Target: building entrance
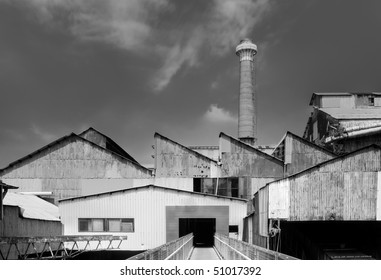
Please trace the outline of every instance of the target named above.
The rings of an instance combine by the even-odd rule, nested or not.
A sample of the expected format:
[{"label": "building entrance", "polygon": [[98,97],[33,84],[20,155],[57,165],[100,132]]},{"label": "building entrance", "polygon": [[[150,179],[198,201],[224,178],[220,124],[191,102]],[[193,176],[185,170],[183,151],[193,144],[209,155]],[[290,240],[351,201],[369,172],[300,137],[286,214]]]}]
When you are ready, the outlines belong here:
[{"label": "building entrance", "polygon": [[179,218],[179,237],[180,237],[193,232],[194,236],[194,240],[193,245],[196,247],[212,247],[214,244],[214,236],[216,229],[216,218]]}]

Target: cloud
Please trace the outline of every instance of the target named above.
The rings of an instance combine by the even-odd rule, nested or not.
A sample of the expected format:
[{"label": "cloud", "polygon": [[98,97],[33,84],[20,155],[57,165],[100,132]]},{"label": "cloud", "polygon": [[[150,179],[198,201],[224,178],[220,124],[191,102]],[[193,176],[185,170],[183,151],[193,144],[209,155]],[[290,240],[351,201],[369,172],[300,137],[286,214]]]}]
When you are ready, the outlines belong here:
[{"label": "cloud", "polygon": [[45,131],[41,130],[42,129],[37,126],[38,125],[32,124],[31,129],[32,132],[41,139],[46,142],[50,142],[57,138],[56,137],[55,135]]},{"label": "cloud", "polygon": [[207,111],[203,116],[204,120],[215,123],[235,123],[239,122],[237,116],[235,116],[230,112],[229,111],[222,108],[220,108],[215,104],[211,104]]},{"label": "cloud", "polygon": [[95,0],[91,1],[83,0],[16,0],[11,4],[16,4],[29,7],[36,15],[40,22],[50,25],[54,25],[58,22],[65,24],[67,29],[75,36],[79,39],[85,41],[97,41],[109,43],[119,48],[131,51],[138,51],[142,49],[141,45],[148,41],[152,32],[152,25],[159,12],[168,7],[168,0],[130,0],[126,1],[116,0]]},{"label": "cloud", "polygon": [[189,38],[184,44],[177,43],[173,48],[168,50],[163,66],[159,70],[154,78],[153,86],[156,91],[161,91],[168,85],[173,77],[183,66],[187,66],[191,67],[196,65],[203,47],[205,46],[211,51],[211,55],[217,56],[221,56],[232,50],[236,46],[240,39],[249,35],[253,28],[263,17],[270,8],[270,0],[214,0],[211,11],[208,11],[209,16],[205,22],[201,22],[193,28],[198,32],[192,32]]},{"label": "cloud", "polygon": [[270,0],[215,0],[195,6],[187,14],[192,19],[187,23],[185,17],[180,26],[168,24],[165,12],[177,13],[174,6],[180,6],[169,0],[91,0],[1,0],[12,4],[30,8],[41,22],[49,26],[59,26],[66,29],[79,40],[103,42],[127,51],[132,51],[144,55],[148,53],[161,59],[161,65],[152,78],[151,83],[154,92],[160,92],[166,88],[176,74],[184,67],[195,67],[200,65],[200,55],[206,52],[213,56],[221,56],[232,51],[240,39],[249,35],[255,26],[271,8]]}]

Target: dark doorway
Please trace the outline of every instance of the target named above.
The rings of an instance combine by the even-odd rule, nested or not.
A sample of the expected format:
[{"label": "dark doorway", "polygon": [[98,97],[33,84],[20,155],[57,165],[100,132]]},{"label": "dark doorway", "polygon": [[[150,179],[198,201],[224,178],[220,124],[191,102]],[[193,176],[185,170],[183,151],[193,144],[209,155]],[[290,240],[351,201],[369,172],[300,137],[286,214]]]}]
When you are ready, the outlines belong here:
[{"label": "dark doorway", "polygon": [[214,244],[214,238],[216,223],[216,218],[179,218],[179,237],[180,237],[193,232],[194,236],[194,240],[193,245],[196,247],[212,247]]}]

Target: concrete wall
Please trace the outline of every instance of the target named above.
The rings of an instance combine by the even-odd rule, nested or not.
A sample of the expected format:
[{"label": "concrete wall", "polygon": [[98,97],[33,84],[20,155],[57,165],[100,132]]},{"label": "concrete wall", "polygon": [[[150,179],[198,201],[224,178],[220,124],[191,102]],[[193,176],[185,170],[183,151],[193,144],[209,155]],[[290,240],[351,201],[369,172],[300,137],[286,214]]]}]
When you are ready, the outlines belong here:
[{"label": "concrete wall", "polygon": [[[239,225],[241,230],[243,219],[246,213],[246,201],[234,199],[217,197],[206,195],[160,188],[151,186],[123,191],[114,193],[62,201],[59,205],[60,213],[65,235],[78,235],[78,218],[134,218],[135,222],[135,231],[132,233],[113,233],[119,235],[128,235],[128,241],[123,244],[123,249],[138,250],[153,248],[166,243],[166,206],[229,206],[229,224]],[[95,233],[80,232],[81,235],[91,235]],[[94,234],[103,234],[98,232]]]},{"label": "concrete wall", "polygon": [[[108,186],[113,190],[115,184],[122,179],[143,178],[151,178],[151,172],[148,170],[130,161],[109,152],[77,137],[72,137],[44,150],[28,159],[23,160],[23,161],[1,171],[0,178],[6,183],[19,187],[18,191],[52,191],[56,202],[60,199],[82,195],[91,192],[91,188],[86,184],[86,180],[97,179],[117,179],[107,186],[105,184],[103,191],[109,191]],[[99,192],[102,187],[100,182],[95,188],[95,192]]]},{"label": "concrete wall", "polygon": [[155,134],[155,176],[158,177],[197,177],[201,178],[216,177],[218,176],[218,168],[216,162],[202,155],[159,134]]}]

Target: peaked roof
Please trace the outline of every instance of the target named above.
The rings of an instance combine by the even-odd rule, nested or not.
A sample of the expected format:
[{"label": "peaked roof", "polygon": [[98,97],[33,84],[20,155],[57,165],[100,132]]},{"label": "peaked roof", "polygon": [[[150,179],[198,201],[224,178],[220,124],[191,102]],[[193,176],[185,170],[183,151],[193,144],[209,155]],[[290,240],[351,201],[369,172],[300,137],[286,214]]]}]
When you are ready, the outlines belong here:
[{"label": "peaked roof", "polygon": [[221,132],[219,135],[220,138],[225,136],[225,137],[229,138],[234,141],[242,145],[247,149],[259,154],[271,160],[273,160],[281,163],[283,164],[285,163],[281,160],[258,149],[238,139]]},{"label": "peaked roof", "polygon": [[11,192],[8,192],[4,198],[4,205],[12,206],[16,206],[20,208],[20,210],[22,217],[30,219],[46,220],[53,221],[60,221],[59,215],[59,211],[58,207],[34,195],[29,195]]},{"label": "peaked roof", "polygon": [[106,139],[106,146],[105,148],[114,152],[128,159],[137,163],[139,163],[121,147],[114,141],[111,138],[95,129],[93,127],[89,127],[88,129],[80,133],[78,136],[84,138],[85,134],[86,134],[91,131],[96,133],[96,134],[100,135]]},{"label": "peaked roof", "polygon": [[311,147],[315,148],[333,156],[337,156],[336,154],[329,150],[316,144],[309,141],[289,131],[288,130],[282,138],[278,145],[274,148],[274,152],[282,143],[288,135],[290,135],[298,140]]},{"label": "peaked roof", "polygon": [[116,193],[121,193],[128,192],[136,190],[153,188],[165,190],[173,192],[185,193],[194,195],[199,196],[204,196],[218,198],[223,199],[236,200],[241,201],[246,203],[247,199],[231,197],[224,196],[211,194],[196,192],[188,191],[179,189],[175,189],[151,184],[149,185],[141,186],[124,189],[101,193],[94,194],[83,196],[68,198],[63,199],[59,200],[59,203],[65,201],[81,199],[90,197],[94,197],[99,196],[108,195]]},{"label": "peaked roof", "polygon": [[95,148],[106,152],[121,159],[129,162],[136,166],[136,167],[145,171],[149,173],[153,173],[150,170],[133,161],[129,160],[131,159],[126,158],[121,155],[110,150],[102,147],[73,133],[70,134],[62,137],[37,150],[15,161],[10,163],[9,165],[2,169],[0,169],[0,175],[8,169],[14,167],[14,166],[34,157],[38,155],[44,151],[61,143],[66,141],[73,140],[78,140],[89,144]]},{"label": "peaked roof", "polygon": [[206,160],[211,161],[217,164],[217,161],[206,156],[191,149],[190,148],[183,145],[162,135],[156,132],[154,135],[155,138],[158,137],[162,138],[174,144],[178,145],[189,152],[189,153],[193,154],[198,157],[204,158]]}]

